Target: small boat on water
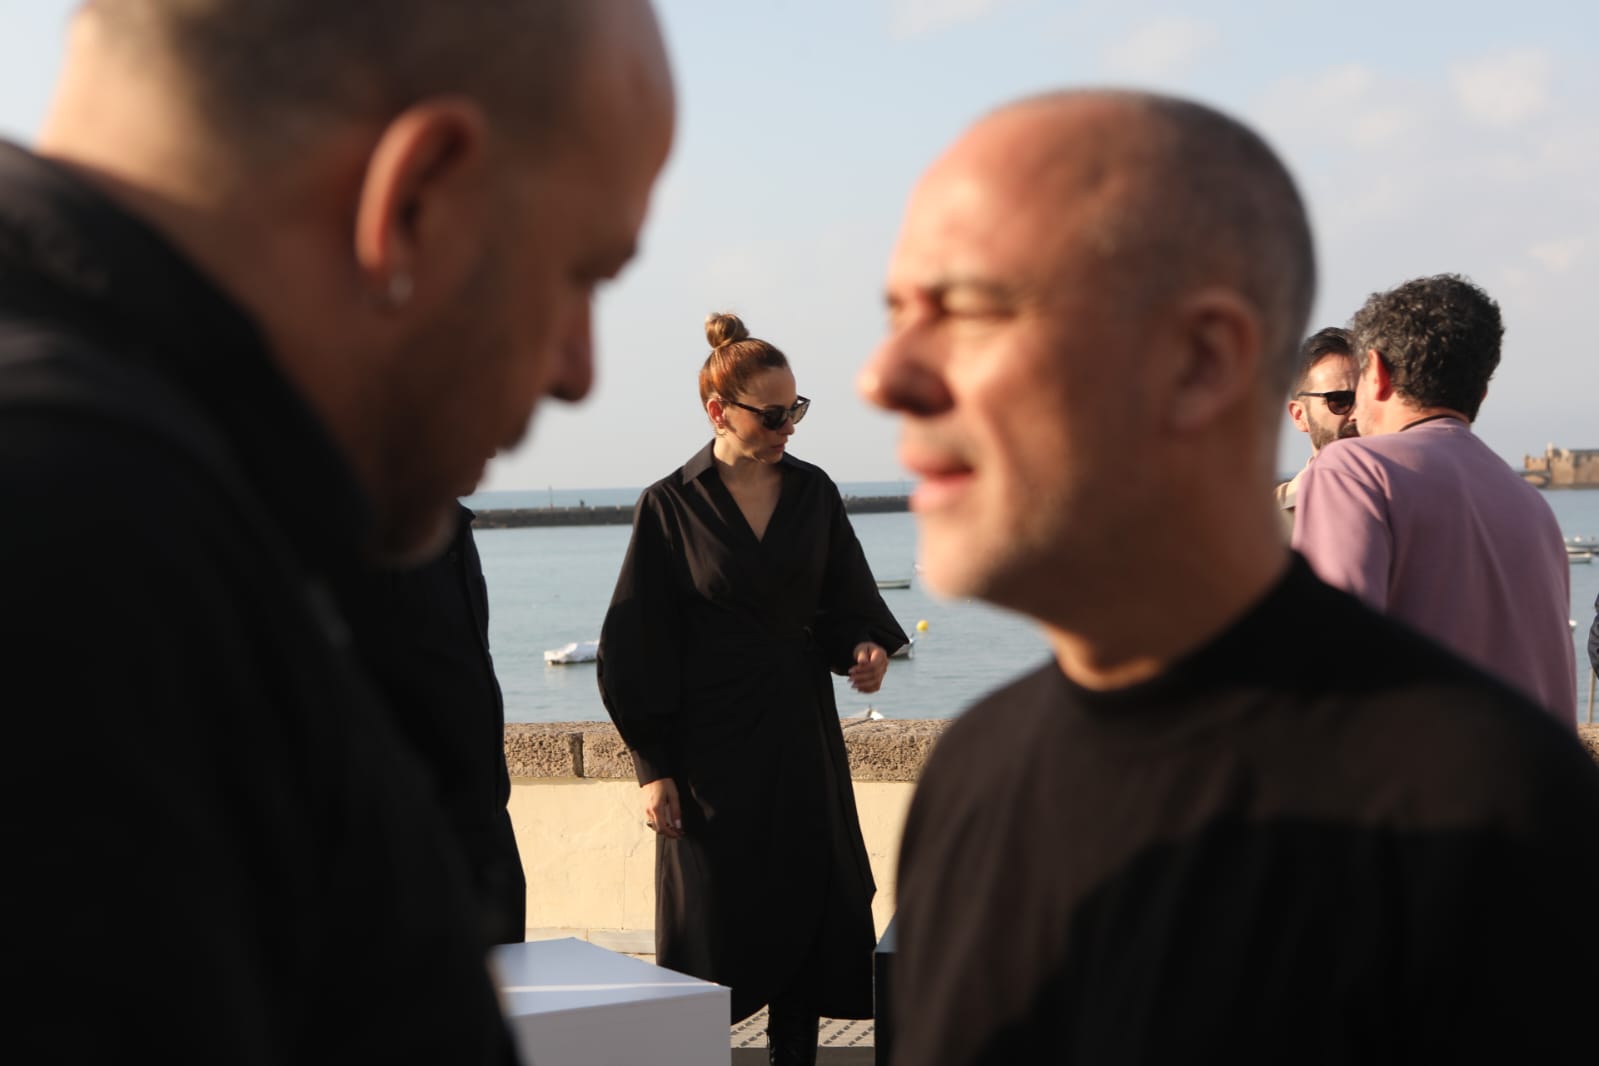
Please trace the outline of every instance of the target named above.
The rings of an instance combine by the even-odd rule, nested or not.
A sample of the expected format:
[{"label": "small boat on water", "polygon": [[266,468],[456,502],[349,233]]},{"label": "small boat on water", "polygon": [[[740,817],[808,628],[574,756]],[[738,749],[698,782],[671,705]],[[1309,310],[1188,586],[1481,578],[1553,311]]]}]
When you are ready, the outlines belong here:
[{"label": "small boat on water", "polygon": [[911,635],[905,644],[898,648],[890,652],[889,658],[893,659],[897,658],[902,659],[914,659],[914,654],[915,636]]},{"label": "small boat on water", "polygon": [[1599,536],[1570,536],[1563,538],[1569,562],[1574,563],[1591,563],[1593,556],[1599,553]]},{"label": "small boat on water", "polygon": [[1568,562],[1572,564],[1590,564],[1595,553],[1586,551],[1573,551],[1568,548]]},{"label": "small boat on water", "polygon": [[576,663],[592,662],[597,658],[598,640],[588,640],[569,643],[559,648],[544,651],[543,656],[545,663],[549,665],[560,665]]},{"label": "small boat on water", "polygon": [[908,577],[906,578],[882,579],[876,581],[876,587],[880,590],[906,589],[910,587],[912,579]]}]

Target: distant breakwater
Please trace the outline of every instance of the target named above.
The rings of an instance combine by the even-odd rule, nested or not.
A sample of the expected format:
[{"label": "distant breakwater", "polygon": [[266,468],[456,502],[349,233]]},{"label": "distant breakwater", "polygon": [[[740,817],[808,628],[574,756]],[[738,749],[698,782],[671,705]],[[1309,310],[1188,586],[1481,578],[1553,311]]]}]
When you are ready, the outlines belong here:
[{"label": "distant breakwater", "polygon": [[[473,526],[480,529],[554,526],[631,525],[634,509],[632,504],[624,506],[594,506],[494,509],[479,510],[475,514]],[[852,514],[894,513],[908,511],[908,496],[844,496],[845,510]]]}]

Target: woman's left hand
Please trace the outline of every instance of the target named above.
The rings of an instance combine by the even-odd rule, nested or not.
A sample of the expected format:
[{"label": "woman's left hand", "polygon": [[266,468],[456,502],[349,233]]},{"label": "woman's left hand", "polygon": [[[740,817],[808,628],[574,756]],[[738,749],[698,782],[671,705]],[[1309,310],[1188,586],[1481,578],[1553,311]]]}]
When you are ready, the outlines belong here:
[{"label": "woman's left hand", "polygon": [[863,642],[854,648],[855,664],[848,673],[852,687],[859,692],[868,694],[878,692],[888,667],[888,656],[882,647],[872,642]]}]

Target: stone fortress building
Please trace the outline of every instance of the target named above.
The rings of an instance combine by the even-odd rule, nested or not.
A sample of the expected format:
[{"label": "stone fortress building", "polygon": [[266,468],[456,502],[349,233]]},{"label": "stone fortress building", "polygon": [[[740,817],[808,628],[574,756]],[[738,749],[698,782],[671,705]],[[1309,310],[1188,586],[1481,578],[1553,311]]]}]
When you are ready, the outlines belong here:
[{"label": "stone fortress building", "polygon": [[1539,488],[1571,488],[1586,487],[1599,488],[1599,449],[1577,449],[1557,448],[1551,442],[1542,456],[1525,455],[1523,477]]}]

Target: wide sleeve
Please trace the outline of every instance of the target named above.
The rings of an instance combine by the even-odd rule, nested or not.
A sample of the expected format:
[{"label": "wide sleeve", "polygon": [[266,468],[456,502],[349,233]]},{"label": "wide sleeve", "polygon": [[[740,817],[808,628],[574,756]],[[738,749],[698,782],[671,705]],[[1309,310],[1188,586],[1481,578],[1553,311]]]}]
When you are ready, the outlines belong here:
[{"label": "wide sleeve", "polygon": [[655,494],[646,492],[635,509],[633,532],[602,628],[597,658],[597,676],[602,702],[631,753],[640,785],[675,774],[677,762],[675,727],[681,696],[681,615],[675,573],[678,564],[668,535],[665,511]]},{"label": "wide sleeve", "polygon": [[908,642],[908,638],[881,597],[874,578],[836,488],[829,483],[827,494],[828,508],[828,553],[813,634],[833,673],[846,674],[854,662],[854,649],[860,643],[869,641],[877,644],[891,654]]},{"label": "wide sleeve", "polygon": [[1356,596],[1378,611],[1386,610],[1389,593],[1393,546],[1386,486],[1379,481],[1378,471],[1347,461],[1348,448],[1328,447],[1303,473],[1298,496],[1292,546],[1304,556],[1321,579]]}]

